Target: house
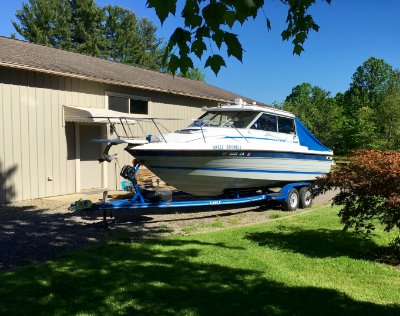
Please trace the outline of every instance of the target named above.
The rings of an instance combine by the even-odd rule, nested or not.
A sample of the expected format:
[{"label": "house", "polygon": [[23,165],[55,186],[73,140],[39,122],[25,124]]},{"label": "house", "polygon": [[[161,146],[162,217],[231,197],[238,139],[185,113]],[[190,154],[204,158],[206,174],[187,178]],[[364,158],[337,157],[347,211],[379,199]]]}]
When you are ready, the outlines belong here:
[{"label": "house", "polygon": [[121,148],[113,149],[118,155],[118,160],[108,163],[99,163],[97,159],[101,157],[102,145],[92,142],[93,138],[110,136],[109,126],[104,122],[97,122],[91,116],[107,116],[111,110],[121,112],[121,117],[127,113],[164,118],[179,118],[179,121],[166,121],[164,125],[172,131],[189,124],[191,119],[196,118],[201,112],[202,107],[231,102],[236,98],[241,98],[248,102],[253,101],[234,93],[197,81],[173,76],[93,57],[4,37],[0,37],[0,203],[74,193],[89,189],[107,187],[115,190],[119,185],[119,169],[125,164],[130,164],[133,158]]}]

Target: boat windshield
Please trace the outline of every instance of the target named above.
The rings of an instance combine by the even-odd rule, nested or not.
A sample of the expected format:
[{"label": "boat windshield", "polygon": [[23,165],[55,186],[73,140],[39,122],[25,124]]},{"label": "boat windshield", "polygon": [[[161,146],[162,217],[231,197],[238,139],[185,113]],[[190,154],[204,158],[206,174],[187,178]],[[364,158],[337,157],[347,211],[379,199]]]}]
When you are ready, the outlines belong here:
[{"label": "boat windshield", "polygon": [[246,128],[259,114],[259,112],[251,111],[208,111],[190,125],[189,127],[203,127],[207,126],[214,127],[225,127]]}]

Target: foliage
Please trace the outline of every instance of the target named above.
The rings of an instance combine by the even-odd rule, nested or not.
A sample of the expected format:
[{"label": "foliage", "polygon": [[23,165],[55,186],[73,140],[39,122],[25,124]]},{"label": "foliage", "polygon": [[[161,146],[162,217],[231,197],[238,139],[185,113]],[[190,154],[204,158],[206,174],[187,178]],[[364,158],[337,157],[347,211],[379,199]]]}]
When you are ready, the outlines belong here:
[{"label": "foliage", "polygon": [[12,21],[16,31],[28,41],[96,56],[124,63],[140,66],[154,70],[161,70],[165,68],[162,59],[164,52],[161,39],[156,36],[157,27],[147,19],[139,19],[132,11],[116,6],[99,7],[93,0],[29,0],[28,4],[24,3],[21,9],[17,11],[16,16],[19,23]]},{"label": "foliage", "polygon": [[29,0],[29,4],[23,3],[22,8],[16,12],[16,16],[20,23],[13,21],[14,27],[18,33],[30,42],[76,51],[94,56],[98,56],[101,49],[105,42],[101,36],[102,22],[105,18],[102,10],[96,6],[93,0],[57,0],[53,1],[41,0]]},{"label": "foliage", "polygon": [[[350,156],[348,164],[340,164],[336,166],[335,170],[323,178],[317,181],[317,185],[321,186],[323,192],[333,188],[340,188],[340,193],[333,198],[333,205],[344,205],[339,214],[345,229],[353,228],[358,232],[369,234],[374,230],[377,221],[384,225],[384,229],[388,232],[394,229],[399,234],[400,232],[400,152],[385,152],[374,150],[357,150],[354,155]],[[393,242],[400,247],[400,234]]]},{"label": "foliage", "polygon": [[[138,232],[127,232],[116,240],[91,247],[48,263],[26,267],[0,273],[0,314],[5,315],[225,315],[398,315],[400,296],[399,271],[391,267],[368,260],[366,252],[376,249],[385,236],[378,234],[370,241],[341,230],[336,216],[337,208],[324,207],[301,216],[249,226],[228,229],[182,237],[158,238],[137,242]],[[151,228],[144,230],[151,235]]]},{"label": "foliage", "polygon": [[379,141],[381,141],[380,147],[392,150],[399,150],[400,146],[400,91],[397,91],[392,94],[388,94],[385,98],[381,105],[382,110],[379,116],[381,120],[386,123],[381,127],[381,131],[383,138]]},{"label": "foliage", "polygon": [[200,81],[204,82],[205,80],[205,76],[204,74],[199,68],[195,67],[196,68],[191,68],[185,73],[179,72],[177,75],[177,76]]},{"label": "foliage", "polygon": [[[242,25],[250,19],[255,19],[262,12],[265,17],[267,30],[271,29],[271,23],[264,10],[265,0],[187,0],[180,14],[184,20],[184,25],[175,29],[169,40],[166,56],[172,55],[169,61],[169,70],[175,74],[179,68],[182,73],[186,73],[189,68],[193,68],[193,61],[189,54],[194,53],[200,60],[207,49],[206,42],[214,44],[219,51],[225,45],[228,57],[232,56],[242,62],[243,49],[237,35],[231,32],[236,23]],[[287,8],[286,29],[282,31],[281,36],[283,40],[292,40],[293,46],[293,54],[299,55],[304,49],[303,45],[311,30],[318,31],[319,27],[308,12],[311,6],[315,4],[317,0],[302,0],[298,1],[286,0],[280,0]],[[170,14],[176,16],[177,12],[177,0],[147,0],[147,6],[154,9],[161,22],[165,21]],[[216,75],[222,66],[226,66],[224,58],[210,47],[211,52],[205,62],[205,67],[210,67]],[[179,49],[179,56],[175,53],[175,49]],[[332,0],[320,0],[329,3]]]},{"label": "foliage", "polygon": [[293,88],[291,94],[287,96],[283,106],[285,110],[290,111],[297,115],[312,133],[327,146],[333,149],[336,153],[340,152],[341,138],[341,132],[343,124],[343,115],[340,107],[337,106],[335,99],[330,97],[330,93],[316,86],[313,86],[309,83],[304,83]]},{"label": "foliage", "polygon": [[151,21],[145,18],[139,20],[132,11],[116,6],[107,5],[103,9],[106,15],[105,24],[105,30],[104,34],[107,40],[107,47],[105,53],[107,58],[116,61],[128,64],[139,65],[149,69],[160,70],[164,66],[162,62],[163,49],[161,48],[162,40],[156,37],[157,28]]},{"label": "foliage", "polygon": [[382,59],[371,57],[358,67],[356,71],[353,75],[350,87],[345,93],[337,96],[338,105],[341,106],[345,115],[345,120],[349,123],[346,127],[344,135],[345,139],[345,146],[344,151],[356,149],[399,149],[398,143],[396,143],[394,135],[397,135],[395,131],[400,121],[396,113],[400,111],[400,103],[396,101],[399,93],[400,81],[399,71],[394,69]]},{"label": "foliage", "polygon": [[378,104],[377,109],[378,114],[375,118],[375,120],[378,131],[379,138],[377,142],[378,148],[393,150],[400,150],[400,72],[396,69],[393,73],[387,90],[382,101]]},{"label": "foliage", "polygon": [[393,72],[393,67],[382,59],[378,59],[374,57],[371,57],[358,67],[352,78],[352,82],[350,85],[349,93],[351,97],[355,98],[357,102],[352,103],[359,106],[368,106],[373,109],[382,101],[384,95],[388,89]]},{"label": "foliage", "polygon": [[291,93],[280,106],[296,114],[315,135],[326,145],[334,150],[335,154],[345,155],[353,150],[362,149],[395,150],[400,150],[400,71],[394,68],[383,60],[371,57],[358,67],[353,75],[349,89],[343,93],[337,93],[335,97],[331,97],[329,92],[305,82],[294,87]]},{"label": "foliage", "polygon": [[[105,40],[103,36],[102,24],[104,20],[104,13],[102,9],[95,4],[93,0],[71,0],[70,3],[71,17],[71,21],[62,21],[68,26],[71,31],[71,38],[72,50],[82,53],[89,54],[93,56],[99,56],[105,44]],[[60,3],[68,3],[65,0]]]}]

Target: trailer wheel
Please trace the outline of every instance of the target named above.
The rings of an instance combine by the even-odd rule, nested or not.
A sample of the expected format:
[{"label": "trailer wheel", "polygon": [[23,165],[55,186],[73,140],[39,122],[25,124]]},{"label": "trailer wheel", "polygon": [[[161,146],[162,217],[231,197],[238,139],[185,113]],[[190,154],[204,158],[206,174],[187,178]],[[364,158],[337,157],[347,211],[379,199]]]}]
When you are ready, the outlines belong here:
[{"label": "trailer wheel", "polygon": [[295,188],[293,188],[289,191],[287,200],[285,205],[285,209],[288,211],[293,211],[297,209],[299,205],[299,193],[297,189]]},{"label": "trailer wheel", "polygon": [[300,207],[303,208],[310,208],[312,205],[313,198],[312,193],[309,187],[307,185],[306,187],[302,187],[299,191],[300,199]]}]

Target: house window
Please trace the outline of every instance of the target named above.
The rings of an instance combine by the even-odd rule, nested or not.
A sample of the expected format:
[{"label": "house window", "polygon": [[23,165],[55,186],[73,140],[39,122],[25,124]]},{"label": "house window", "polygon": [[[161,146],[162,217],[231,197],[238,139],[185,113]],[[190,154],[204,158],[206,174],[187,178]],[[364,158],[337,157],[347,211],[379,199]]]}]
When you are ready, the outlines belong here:
[{"label": "house window", "polygon": [[148,101],[135,99],[136,98],[132,98],[120,96],[109,96],[108,99],[108,106],[109,110],[118,111],[118,112],[136,114],[148,114]]},{"label": "house window", "polygon": [[148,101],[140,100],[130,99],[130,113],[141,114],[148,114]]},{"label": "house window", "polygon": [[129,113],[129,100],[128,98],[112,96],[109,96],[109,110],[111,110],[125,113]]}]

